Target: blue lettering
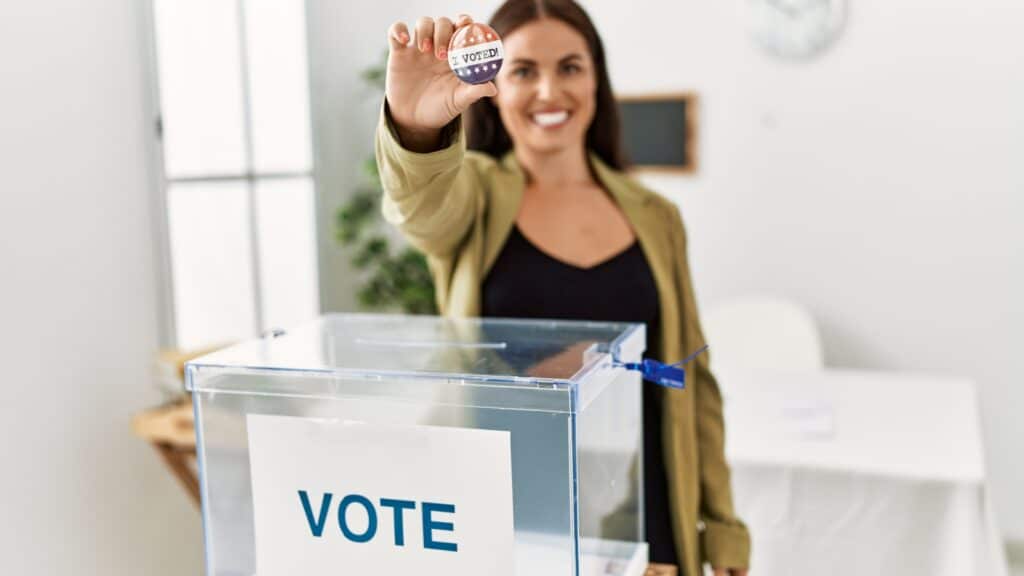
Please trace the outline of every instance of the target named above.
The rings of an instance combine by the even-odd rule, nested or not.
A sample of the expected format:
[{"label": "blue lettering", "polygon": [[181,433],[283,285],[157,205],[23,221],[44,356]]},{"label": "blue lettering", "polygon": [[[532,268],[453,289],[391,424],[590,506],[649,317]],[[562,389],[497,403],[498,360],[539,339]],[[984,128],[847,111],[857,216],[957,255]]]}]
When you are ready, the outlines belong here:
[{"label": "blue lettering", "polygon": [[[376,512],[371,502],[366,498],[357,494],[350,494],[340,501],[338,512],[338,520],[340,528],[345,537],[351,541],[359,543],[365,543],[372,539],[375,535],[377,528],[377,519]],[[368,519],[368,524],[366,530],[363,534],[357,534],[351,531],[347,524],[346,513],[348,506],[353,503],[357,503],[364,507],[366,511]]]},{"label": "blue lettering", "polygon": [[431,516],[433,512],[449,513],[454,514],[455,510],[455,506],[450,504],[423,502],[421,507],[422,513],[422,523],[424,547],[430,549],[457,552],[457,543],[438,542],[433,539],[433,530],[454,531],[454,524],[449,522],[442,522],[433,520]]},{"label": "blue lettering", "polygon": [[379,503],[383,507],[389,507],[393,508],[395,546],[404,546],[403,512],[407,509],[415,509],[415,502],[406,500],[402,500],[382,498]]},{"label": "blue lettering", "polygon": [[323,496],[321,503],[319,517],[318,521],[314,521],[313,514],[308,496],[305,490],[298,491],[311,532],[314,537],[320,538],[322,535],[333,494],[328,492]]},{"label": "blue lettering", "polygon": [[[357,494],[349,494],[340,499],[337,505],[337,519],[340,531],[347,540],[357,543],[367,543],[374,539],[378,530],[378,512],[373,502],[363,495]],[[454,514],[456,510],[455,505],[435,502],[420,502],[421,514],[422,542],[425,549],[453,552],[458,552],[458,544],[454,542],[444,542],[436,540],[436,533],[441,531],[454,533],[455,529],[453,517],[448,522],[434,517],[439,514]],[[322,538],[332,503],[336,500],[331,492],[325,492],[320,500],[318,511],[314,509],[309,493],[304,490],[297,490],[307,524],[313,537]],[[405,547],[405,511],[416,509],[418,502],[411,500],[388,498],[380,498],[379,505],[382,509],[391,508],[394,530],[394,546]],[[365,511],[367,522],[366,528],[360,533],[353,531],[348,523],[348,511],[354,504]]]}]

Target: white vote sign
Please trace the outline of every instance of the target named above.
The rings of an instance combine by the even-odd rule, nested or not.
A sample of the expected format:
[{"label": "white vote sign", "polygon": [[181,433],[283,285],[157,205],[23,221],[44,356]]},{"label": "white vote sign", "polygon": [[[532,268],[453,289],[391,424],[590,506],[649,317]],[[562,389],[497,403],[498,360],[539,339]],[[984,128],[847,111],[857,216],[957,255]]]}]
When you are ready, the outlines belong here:
[{"label": "white vote sign", "polygon": [[325,576],[377,574],[419,574],[453,576],[511,576],[513,572],[513,525],[510,438],[509,432],[425,426],[395,426],[331,420],[249,414],[247,420],[253,499],[257,575],[262,576]]}]

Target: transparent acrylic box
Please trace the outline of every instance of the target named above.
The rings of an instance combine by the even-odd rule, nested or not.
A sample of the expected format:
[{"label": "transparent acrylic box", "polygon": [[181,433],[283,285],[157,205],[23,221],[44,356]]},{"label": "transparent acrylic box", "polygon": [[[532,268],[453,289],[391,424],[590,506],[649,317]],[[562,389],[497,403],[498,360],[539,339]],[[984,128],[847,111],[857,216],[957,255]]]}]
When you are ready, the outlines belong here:
[{"label": "transparent acrylic box", "polygon": [[[283,333],[249,341],[188,362],[185,379],[194,399],[208,575],[217,576],[269,573],[258,561],[251,467],[248,423],[253,416],[283,416],[313,422],[348,422],[395,427],[430,427],[506,431],[510,440],[513,533],[513,573],[517,576],[642,575],[648,559],[643,531],[641,375],[613,366],[613,360],[638,362],[645,348],[645,326],[637,324],[487,319],[452,319],[423,316],[332,314]],[[259,542],[262,553],[277,543]],[[340,565],[334,573],[349,573]]]}]

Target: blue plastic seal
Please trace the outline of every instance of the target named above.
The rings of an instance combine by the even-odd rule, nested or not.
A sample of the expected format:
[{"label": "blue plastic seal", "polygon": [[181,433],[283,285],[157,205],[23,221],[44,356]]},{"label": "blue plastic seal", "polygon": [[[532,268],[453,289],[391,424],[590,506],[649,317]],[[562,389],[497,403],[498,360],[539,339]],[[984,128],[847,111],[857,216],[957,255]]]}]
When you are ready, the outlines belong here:
[{"label": "blue plastic seal", "polygon": [[708,349],[708,345],[705,345],[678,363],[667,364],[651,359],[645,359],[641,362],[625,363],[617,361],[613,361],[613,367],[619,367],[629,370],[641,372],[643,379],[647,381],[665,387],[679,389],[685,388],[685,370],[681,367],[690,362],[698,355]]}]

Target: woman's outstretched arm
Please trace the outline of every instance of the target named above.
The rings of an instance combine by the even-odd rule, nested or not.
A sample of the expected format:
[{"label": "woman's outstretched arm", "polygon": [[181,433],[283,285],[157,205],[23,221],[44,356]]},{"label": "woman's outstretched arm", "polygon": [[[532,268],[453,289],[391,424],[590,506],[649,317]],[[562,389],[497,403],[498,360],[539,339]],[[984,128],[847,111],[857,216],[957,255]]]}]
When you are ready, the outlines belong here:
[{"label": "woman's outstretched arm", "polygon": [[386,93],[376,134],[376,156],[384,194],[382,208],[386,219],[400,228],[412,244],[428,254],[442,256],[454,250],[470,228],[480,195],[478,176],[464,164],[465,140],[461,125],[461,115],[473,102],[496,93],[493,83],[470,85],[459,80],[448,67],[446,50],[455,28],[473,23],[469,16],[459,16],[457,25],[447,18],[420,18],[411,34],[404,23],[396,22],[388,30],[389,55],[386,76]]}]

